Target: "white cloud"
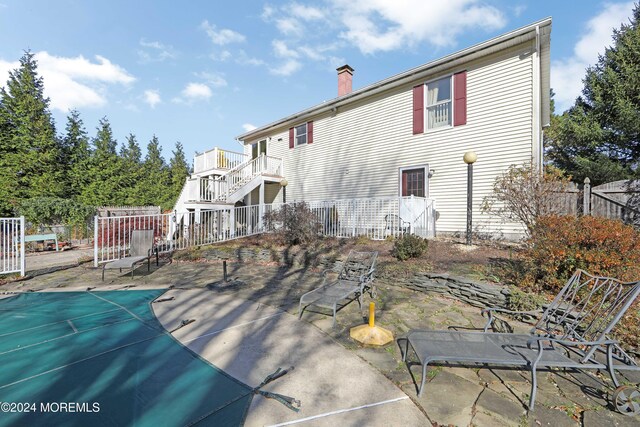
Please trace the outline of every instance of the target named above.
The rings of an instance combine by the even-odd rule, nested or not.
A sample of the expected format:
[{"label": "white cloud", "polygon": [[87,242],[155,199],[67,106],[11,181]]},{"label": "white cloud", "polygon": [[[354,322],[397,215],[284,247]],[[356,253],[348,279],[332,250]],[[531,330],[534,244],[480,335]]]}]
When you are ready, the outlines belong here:
[{"label": "white cloud", "polygon": [[214,44],[222,46],[233,43],[240,43],[245,41],[245,36],[235,31],[228,29],[217,29],[215,25],[211,24],[205,19],[199,27],[204,30]]},{"label": "white cloud", "polygon": [[294,50],[289,49],[284,41],[280,40],[272,40],[272,46],[274,50],[275,57],[286,58],[297,58],[300,56],[299,53]]},{"label": "white cloud", "polygon": [[283,76],[289,76],[297,71],[302,67],[302,63],[295,59],[288,59],[282,64],[270,67],[269,69],[272,74]]},{"label": "white cloud", "polygon": [[258,127],[254,125],[249,123],[246,123],[242,125],[242,129],[243,128],[245,132],[248,132],[253,130],[257,128]]},{"label": "white cloud", "polygon": [[513,13],[516,17],[520,17],[527,9],[527,6],[523,4],[520,5],[512,6],[512,9],[511,7]]},{"label": "white cloud", "polygon": [[244,50],[240,50],[236,56],[236,62],[241,65],[245,65],[258,66],[265,65],[265,61],[261,59],[253,57],[250,57]]},{"label": "white cloud", "polygon": [[455,45],[457,35],[469,29],[478,28],[490,31],[504,27],[506,20],[503,14],[497,8],[483,4],[477,0],[460,0],[434,3],[421,0],[397,0],[392,3],[382,0],[353,0],[347,3],[339,0],[332,1],[346,29],[339,35],[366,54],[397,49],[422,43],[428,43],[437,47],[442,47]]},{"label": "white cloud", "polygon": [[309,46],[301,46],[297,49],[308,58],[312,60],[314,60],[319,61],[324,59],[324,55],[322,55],[320,50],[316,48],[313,48]]},{"label": "white cloud", "polygon": [[177,56],[173,47],[169,45],[165,45],[157,41],[146,41],[145,39],[141,39],[139,43],[142,48],[138,50],[138,55],[142,63],[155,62],[161,62],[170,59],[175,59]]},{"label": "white cloud", "polygon": [[209,56],[212,60],[220,62],[224,62],[231,58],[232,56],[231,52],[227,50],[224,50],[219,53],[211,53]]},{"label": "white cloud", "polygon": [[[95,55],[95,63],[81,56],[75,57],[60,57],[52,55],[45,51],[34,53],[34,58],[38,64],[38,72],[44,81],[44,95],[50,98],[51,108],[65,112],[73,108],[92,107],[100,107],[107,104],[107,86],[116,84],[127,86],[137,80],[123,68],[104,57]],[[0,81],[4,85],[8,78],[9,71],[19,67],[19,63],[0,60]]]},{"label": "white cloud", "polygon": [[195,73],[196,76],[204,80],[206,80],[208,84],[214,87],[225,87],[229,84],[224,77],[220,74],[216,73],[204,72]]},{"label": "white cloud", "polygon": [[17,69],[20,65],[18,61],[11,62],[0,59],[0,86],[5,87],[9,77],[9,72]]},{"label": "white cloud", "polygon": [[172,100],[175,103],[183,103],[190,104],[196,101],[209,100],[213,94],[210,87],[205,84],[201,83],[197,83],[191,82],[182,90],[180,97],[177,97]]},{"label": "white cloud", "polygon": [[45,51],[34,54],[42,73],[57,72],[64,74],[72,78],[110,83],[129,84],[137,80],[120,66],[112,63],[106,58],[99,55],[94,56],[98,63],[93,63],[82,56],[72,58],[58,57],[50,55]]},{"label": "white cloud", "polygon": [[266,5],[265,5],[262,12],[261,16],[263,20],[268,20],[273,16],[276,11],[275,10],[272,6]]},{"label": "white cloud", "polygon": [[161,103],[161,99],[159,90],[146,90],[144,93],[144,101],[153,109],[157,105]]},{"label": "white cloud", "polygon": [[584,32],[574,47],[574,51],[571,57],[553,61],[551,65],[551,85],[555,93],[556,112],[559,113],[569,108],[580,94],[583,86],[582,80],[585,76],[587,67],[596,63],[598,59],[598,54],[604,53],[605,47],[612,45],[612,36],[614,28],[618,29],[622,23],[627,23],[634,6],[634,2],[605,4],[603,10],[597,15],[588,21]]},{"label": "white cloud", "polygon": [[456,45],[457,36],[466,31],[478,29],[490,31],[504,27],[506,23],[505,15],[495,7],[487,5],[481,0],[451,0],[439,3],[421,0],[396,0],[392,2],[385,0],[328,0],[319,7],[306,5],[294,1],[280,6],[265,5],[262,15],[264,21],[274,25],[282,36],[272,41],[273,57],[287,60],[281,66],[270,66],[271,73],[289,75],[299,70],[305,60],[335,64],[343,61],[334,53],[346,46],[353,46],[365,54],[372,54],[381,51],[400,50],[423,44],[439,47]]},{"label": "white cloud", "polygon": [[297,3],[293,3],[290,8],[292,15],[297,17],[306,21],[316,20],[320,20],[325,18],[325,12],[322,10],[315,7],[303,5]]},{"label": "white cloud", "polygon": [[298,21],[292,18],[281,18],[276,20],[276,27],[282,34],[287,35],[292,35],[299,36],[303,34],[304,28]]}]

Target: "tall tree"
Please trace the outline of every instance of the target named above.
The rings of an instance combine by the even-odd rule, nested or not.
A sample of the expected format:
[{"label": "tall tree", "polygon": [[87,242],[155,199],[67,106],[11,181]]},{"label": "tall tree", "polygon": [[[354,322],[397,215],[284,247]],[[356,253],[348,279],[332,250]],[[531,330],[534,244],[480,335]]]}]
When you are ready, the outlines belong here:
[{"label": "tall tree", "polygon": [[139,205],[158,205],[165,209],[170,209],[170,204],[168,195],[171,182],[168,168],[162,155],[162,148],[157,137],[154,134],[147,147],[147,153],[141,168],[142,172],[142,176],[138,182],[136,189],[136,199]]},{"label": "tall tree", "polygon": [[79,199],[84,205],[91,206],[121,205],[123,201],[119,198],[122,187],[122,177],[121,173],[122,167],[121,161],[116,152],[117,142],[113,137],[113,133],[108,119],[105,117],[100,120],[96,136],[93,140],[93,149],[89,163],[90,167],[89,172],[90,179],[86,186],[82,189]]},{"label": "tall tree", "polygon": [[173,150],[173,157],[171,158],[169,168],[171,183],[168,193],[167,200],[169,207],[175,206],[175,204],[185,184],[185,178],[189,175],[191,171],[184,152],[183,146],[180,142],[176,142],[175,146],[175,150]]},{"label": "tall tree", "polygon": [[66,173],[66,187],[65,196],[74,198],[81,194],[82,190],[90,181],[90,157],[91,155],[89,139],[79,112],[73,109],[67,117],[66,131],[62,141],[63,151],[62,149],[63,158],[61,162],[65,169]]},{"label": "tall tree", "polygon": [[5,215],[11,214],[14,206],[22,200],[33,197],[62,195],[63,190],[63,171],[60,161],[62,157],[60,143],[56,135],[55,126],[49,110],[49,99],[44,96],[44,86],[43,79],[37,75],[37,64],[32,53],[28,50],[20,59],[20,64],[18,68],[10,72],[6,87],[0,88],[0,214]]},{"label": "tall tree", "polygon": [[640,178],[640,6],[636,5],[629,23],[622,26],[613,32],[613,45],[605,50],[604,54],[599,56],[597,64],[587,69],[582,94],[571,108],[561,116],[557,117],[548,132],[548,155],[551,161],[573,176],[574,180],[582,181],[587,175],[594,184],[621,179]]},{"label": "tall tree", "polygon": [[120,157],[122,164],[122,186],[121,199],[123,204],[130,205],[135,205],[139,204],[136,197],[136,186],[142,176],[141,165],[141,149],[134,134],[130,133],[126,138],[126,143],[121,148],[120,153]]}]

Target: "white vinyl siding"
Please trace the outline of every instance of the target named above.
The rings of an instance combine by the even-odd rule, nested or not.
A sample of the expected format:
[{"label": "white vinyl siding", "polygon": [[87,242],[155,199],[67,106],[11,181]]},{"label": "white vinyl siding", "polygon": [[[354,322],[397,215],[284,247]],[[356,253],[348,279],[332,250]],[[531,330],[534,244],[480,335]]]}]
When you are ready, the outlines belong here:
[{"label": "white vinyl siding", "polygon": [[474,193],[473,206],[474,228],[481,232],[519,233],[522,229],[519,224],[505,224],[480,212],[483,197],[491,192],[495,178],[513,164],[521,164],[531,160],[533,143],[532,114],[532,57],[528,54],[534,43],[526,43],[493,56],[432,76],[436,79],[467,69],[467,124],[412,136],[412,87],[421,82],[414,82],[339,109],[337,113],[314,117],[314,143],[291,151],[288,147],[288,127],[270,135],[273,142],[282,137],[282,142],[268,146],[270,155],[284,158],[288,201],[319,200],[399,196],[398,169],[426,163],[436,172],[429,180],[429,196],[436,200],[439,217],[436,225],[438,232],[455,232],[464,230],[466,225],[466,165],[461,158],[466,151],[473,150],[479,155],[474,168]]}]

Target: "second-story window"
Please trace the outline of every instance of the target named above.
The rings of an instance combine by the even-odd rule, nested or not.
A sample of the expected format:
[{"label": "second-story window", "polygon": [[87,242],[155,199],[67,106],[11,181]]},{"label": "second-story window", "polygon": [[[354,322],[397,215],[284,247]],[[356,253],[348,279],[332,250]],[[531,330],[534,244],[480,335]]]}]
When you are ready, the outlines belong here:
[{"label": "second-story window", "polygon": [[452,116],[451,77],[447,77],[442,79],[437,80],[427,83],[426,94],[426,103],[427,129],[434,129],[452,125]]},{"label": "second-story window", "polygon": [[296,146],[306,144],[307,142],[307,123],[303,124],[295,127],[295,138]]},{"label": "second-story window", "polygon": [[289,128],[289,148],[292,149],[299,146],[309,145],[313,143],[313,121],[308,121],[308,122],[297,125],[293,127]]}]

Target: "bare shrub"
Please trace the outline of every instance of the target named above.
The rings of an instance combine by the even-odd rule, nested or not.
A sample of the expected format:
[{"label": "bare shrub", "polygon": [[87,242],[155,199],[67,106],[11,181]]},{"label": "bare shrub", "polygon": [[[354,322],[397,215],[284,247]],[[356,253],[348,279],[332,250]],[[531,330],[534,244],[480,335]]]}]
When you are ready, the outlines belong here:
[{"label": "bare shrub", "polygon": [[483,199],[482,208],[483,212],[498,216],[506,220],[520,222],[525,225],[528,237],[532,233],[539,217],[552,215],[560,215],[564,213],[562,203],[558,203],[563,193],[567,191],[571,184],[569,177],[564,176],[560,170],[550,166],[546,167],[542,173],[536,168],[529,164],[518,166],[512,166],[503,174],[495,179],[492,193]]},{"label": "bare shrub", "polygon": [[287,204],[283,205],[279,208],[265,214],[264,219],[267,228],[274,233],[282,244],[289,245],[297,245],[299,244],[306,245],[314,243],[321,237],[319,233],[321,225],[316,215],[311,211],[306,203],[302,202],[301,203]]}]

